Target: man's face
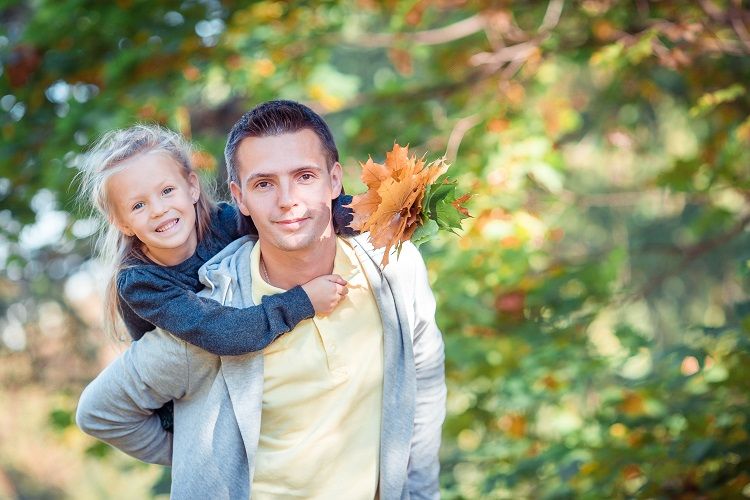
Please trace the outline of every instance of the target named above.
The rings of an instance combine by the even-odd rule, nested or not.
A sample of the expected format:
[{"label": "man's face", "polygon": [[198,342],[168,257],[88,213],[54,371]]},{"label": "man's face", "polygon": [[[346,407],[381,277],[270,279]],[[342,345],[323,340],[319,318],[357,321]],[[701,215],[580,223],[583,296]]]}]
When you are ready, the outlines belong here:
[{"label": "man's face", "polygon": [[314,249],[316,243],[334,235],[331,216],[331,200],[340,195],[342,170],[338,162],[328,171],[326,160],[320,140],[312,130],[303,129],[297,132],[274,136],[245,138],[240,144],[237,151],[238,175],[239,182],[230,184],[231,191],[241,213],[252,218],[264,249],[278,248],[283,251],[293,251]]}]

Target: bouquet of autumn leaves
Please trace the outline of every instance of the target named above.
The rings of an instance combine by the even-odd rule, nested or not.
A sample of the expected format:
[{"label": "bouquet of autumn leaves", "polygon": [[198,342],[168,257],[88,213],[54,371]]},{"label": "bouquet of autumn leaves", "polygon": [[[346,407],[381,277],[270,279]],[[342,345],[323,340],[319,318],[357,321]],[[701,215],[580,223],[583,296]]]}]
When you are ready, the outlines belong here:
[{"label": "bouquet of autumn leaves", "polygon": [[408,148],[396,144],[386,156],[384,164],[375,163],[370,157],[362,167],[361,179],[368,188],[365,193],[354,196],[350,206],[355,214],[349,227],[362,232],[369,231],[369,238],[374,247],[385,249],[381,265],[388,265],[390,248],[395,247],[399,253],[403,243],[409,240],[418,246],[432,237],[440,230],[452,231],[461,227],[461,221],[470,215],[463,204],[471,195],[455,196],[456,182],[448,180],[446,173],[449,166],[443,157],[425,166],[423,159],[408,155]]}]

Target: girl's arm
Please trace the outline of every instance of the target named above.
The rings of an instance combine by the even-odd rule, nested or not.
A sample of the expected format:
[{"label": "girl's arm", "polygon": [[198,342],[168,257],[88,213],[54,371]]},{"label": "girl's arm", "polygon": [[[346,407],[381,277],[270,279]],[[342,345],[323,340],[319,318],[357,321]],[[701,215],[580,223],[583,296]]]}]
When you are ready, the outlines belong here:
[{"label": "girl's arm", "polygon": [[191,290],[141,269],[131,269],[117,281],[121,301],[141,318],[185,341],[216,355],[239,355],[262,350],[281,335],[290,331],[301,321],[314,316],[315,311],[309,298],[300,285],[282,293],[263,297],[261,304],[241,309],[222,305],[214,300],[200,297]]},{"label": "girl's arm", "polygon": [[119,313],[128,332],[133,340],[136,341],[142,338],[145,333],[152,330],[156,327],[150,322],[145,320],[138,315],[121,296],[118,305]]}]

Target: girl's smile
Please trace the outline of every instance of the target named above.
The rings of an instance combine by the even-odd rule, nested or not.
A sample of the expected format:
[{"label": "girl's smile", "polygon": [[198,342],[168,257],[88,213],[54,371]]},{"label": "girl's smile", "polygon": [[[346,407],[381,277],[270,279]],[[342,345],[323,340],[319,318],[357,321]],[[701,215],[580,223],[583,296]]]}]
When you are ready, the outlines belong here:
[{"label": "girl's smile", "polygon": [[173,219],[159,225],[156,229],[157,232],[165,232],[170,230],[178,224],[179,220],[177,217],[177,219]]}]

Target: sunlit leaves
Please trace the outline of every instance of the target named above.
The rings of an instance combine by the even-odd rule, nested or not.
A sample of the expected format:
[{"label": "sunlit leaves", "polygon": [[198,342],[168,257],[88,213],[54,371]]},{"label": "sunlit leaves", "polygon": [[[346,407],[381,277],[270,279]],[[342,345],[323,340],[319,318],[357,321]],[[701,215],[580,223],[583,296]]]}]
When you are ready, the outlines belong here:
[{"label": "sunlit leaves", "polygon": [[690,109],[690,117],[696,117],[706,113],[721,104],[733,101],[746,93],[746,87],[738,83],[722,89],[707,93],[701,96],[695,106]]}]

